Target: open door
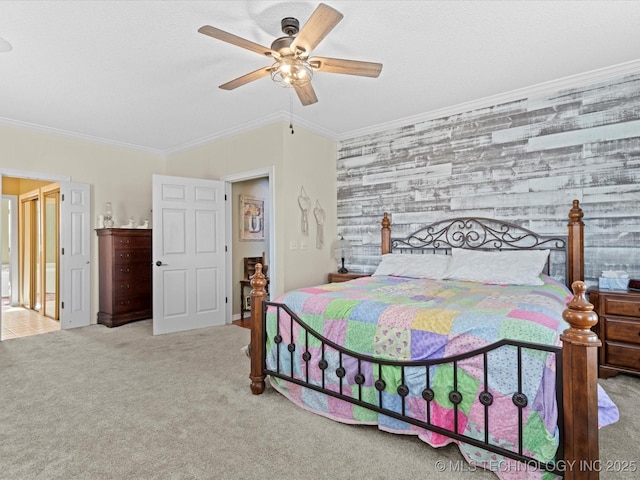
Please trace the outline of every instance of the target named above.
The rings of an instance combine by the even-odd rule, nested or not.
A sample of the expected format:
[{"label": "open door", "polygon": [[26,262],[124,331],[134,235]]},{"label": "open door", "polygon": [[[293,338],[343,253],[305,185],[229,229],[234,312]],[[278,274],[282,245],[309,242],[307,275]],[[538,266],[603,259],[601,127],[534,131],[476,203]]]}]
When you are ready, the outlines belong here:
[{"label": "open door", "polygon": [[60,320],[62,329],[86,326],[90,325],[90,234],[91,230],[90,213],[90,184],[60,181],[60,213],[61,219],[60,242],[60,282],[61,286],[60,311]]},{"label": "open door", "polygon": [[153,223],[152,246],[153,272],[153,335],[168,333],[224,324],[225,320],[225,213],[224,182],[209,180],[158,175],[153,175]]}]

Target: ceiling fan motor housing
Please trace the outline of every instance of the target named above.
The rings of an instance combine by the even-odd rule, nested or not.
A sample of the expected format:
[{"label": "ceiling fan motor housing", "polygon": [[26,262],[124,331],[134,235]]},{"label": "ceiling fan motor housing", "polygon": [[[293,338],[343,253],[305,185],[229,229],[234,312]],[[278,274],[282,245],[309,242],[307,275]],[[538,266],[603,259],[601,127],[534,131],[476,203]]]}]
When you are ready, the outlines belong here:
[{"label": "ceiling fan motor housing", "polygon": [[281,28],[284,33],[289,36],[294,36],[298,34],[300,25],[298,19],[291,17],[286,17],[281,20]]}]

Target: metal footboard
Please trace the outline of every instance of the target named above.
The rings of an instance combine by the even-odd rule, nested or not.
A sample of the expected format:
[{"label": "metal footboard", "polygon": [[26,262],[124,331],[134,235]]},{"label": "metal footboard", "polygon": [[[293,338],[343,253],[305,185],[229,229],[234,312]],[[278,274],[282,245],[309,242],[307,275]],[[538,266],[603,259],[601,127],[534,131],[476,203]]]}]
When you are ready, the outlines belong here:
[{"label": "metal footboard", "polygon": [[[563,458],[562,359],[560,347],[510,340],[502,340],[482,348],[458,355],[434,360],[414,361],[399,361],[380,359],[348,350],[317,333],[311,328],[285,304],[264,301],[262,312],[264,346],[272,341],[275,352],[275,364],[270,369],[267,363],[270,348],[264,348],[263,366],[265,374],[296,384],[441,435],[524,463],[527,467],[538,468],[563,476],[562,470],[558,468]],[[555,385],[558,416],[559,445],[554,461],[542,462],[524,454],[524,439],[523,410],[534,399],[529,399],[523,391],[523,375],[522,370],[523,354],[527,349],[553,355],[555,363]],[[515,452],[490,442],[489,428],[491,416],[504,414],[492,408],[494,399],[489,387],[491,370],[489,355],[500,348],[512,349],[517,359],[517,390],[511,399],[517,409],[518,439]],[[470,401],[459,388],[460,365],[471,359],[481,362],[484,388],[472,401],[476,406],[478,402],[484,410],[484,439],[478,439],[462,433],[458,422],[460,403]],[[452,403],[454,423],[453,430],[432,423],[432,401],[444,395]],[[440,365],[450,365],[452,390],[446,392],[438,391],[433,387],[433,370]],[[408,397],[411,393],[424,401],[425,419],[417,418],[409,414]],[[290,321],[288,338],[282,337],[280,324],[283,312],[289,317],[281,321]],[[363,395],[364,385],[373,385],[377,393],[374,400]],[[267,325],[267,312],[277,318],[276,328]],[[310,378],[310,367],[319,368],[322,378]],[[338,380],[335,391],[327,387],[328,376]],[[294,338],[294,323],[300,330],[297,335],[301,345]],[[399,386],[389,374],[393,369],[395,378],[400,378]],[[394,399],[384,394],[390,391],[399,396]],[[416,387],[416,377],[421,377],[420,386]]]}]

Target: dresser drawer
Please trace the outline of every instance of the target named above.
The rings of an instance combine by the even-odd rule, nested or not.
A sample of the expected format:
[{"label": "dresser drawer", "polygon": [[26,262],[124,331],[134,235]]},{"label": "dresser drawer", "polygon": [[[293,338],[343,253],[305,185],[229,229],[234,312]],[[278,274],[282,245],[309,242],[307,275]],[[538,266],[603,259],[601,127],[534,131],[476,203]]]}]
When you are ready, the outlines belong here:
[{"label": "dresser drawer", "polygon": [[144,263],[151,264],[151,250],[149,249],[130,250],[116,249],[114,255],[114,264],[118,265],[122,264],[137,263]]},{"label": "dresser drawer", "polygon": [[599,312],[603,315],[614,315],[621,316],[640,317],[640,300],[632,300],[626,297],[609,296],[605,296],[603,312]]},{"label": "dresser drawer", "polygon": [[632,343],[640,345],[640,321],[613,319],[606,319],[606,336],[607,340]]},{"label": "dresser drawer", "polygon": [[606,342],[606,363],[616,366],[638,370],[640,371],[640,346],[610,342]]},{"label": "dresser drawer", "polygon": [[149,240],[147,237],[137,236],[128,236],[126,237],[118,237],[114,238],[113,243],[114,247],[116,251],[121,248],[126,249],[147,249],[149,246]]},{"label": "dresser drawer", "polygon": [[150,263],[123,263],[114,266],[113,277],[116,283],[125,280],[132,281],[145,281],[151,278],[151,268]]},{"label": "dresser drawer", "polygon": [[114,282],[113,287],[113,295],[116,301],[123,297],[142,295],[149,296],[150,286],[150,278],[145,279],[133,279]]},{"label": "dresser drawer", "polygon": [[144,295],[135,296],[114,298],[114,303],[113,314],[119,314],[144,310],[150,309],[151,305],[150,298]]}]

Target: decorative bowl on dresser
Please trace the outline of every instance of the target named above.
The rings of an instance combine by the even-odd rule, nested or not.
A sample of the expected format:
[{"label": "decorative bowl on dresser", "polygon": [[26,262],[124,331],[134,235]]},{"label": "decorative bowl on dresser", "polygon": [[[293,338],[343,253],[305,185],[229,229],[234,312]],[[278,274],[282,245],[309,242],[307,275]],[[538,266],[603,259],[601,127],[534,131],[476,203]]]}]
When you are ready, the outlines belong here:
[{"label": "decorative bowl on dresser", "polygon": [[640,374],[640,292],[624,290],[606,290],[592,287],[589,291],[589,300],[594,306],[599,318],[599,323],[593,328],[602,342],[599,354],[599,376],[605,378],[622,373]]},{"label": "decorative bowl on dresser", "polygon": [[99,302],[98,323],[111,327],[116,327],[133,321],[152,318],[152,230],[146,229],[105,228],[96,230],[99,242]]}]

